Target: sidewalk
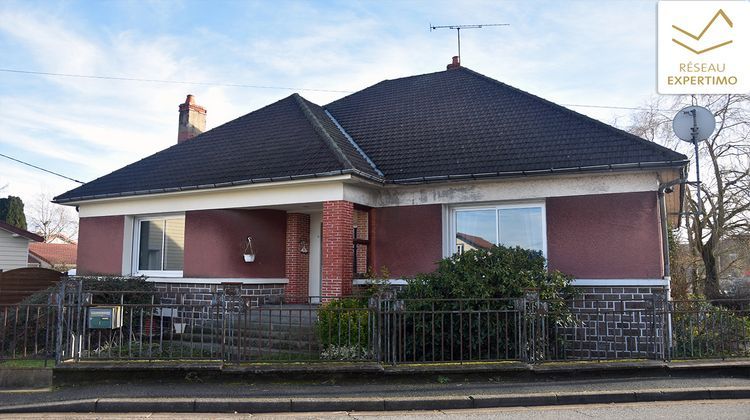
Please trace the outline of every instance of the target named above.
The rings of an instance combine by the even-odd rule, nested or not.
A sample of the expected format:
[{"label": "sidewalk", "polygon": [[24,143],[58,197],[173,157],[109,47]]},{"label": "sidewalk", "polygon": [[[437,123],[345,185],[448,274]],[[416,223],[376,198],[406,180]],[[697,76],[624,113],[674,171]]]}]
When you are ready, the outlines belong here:
[{"label": "sidewalk", "polygon": [[[326,379],[252,378],[230,382],[203,382],[199,376],[186,375],[180,382],[162,382],[131,377],[131,381],[116,383],[102,383],[59,387],[35,392],[18,392],[0,391],[0,413],[41,412],[226,412],[262,413],[267,412],[422,410],[624,402],[750,398],[750,376],[744,368],[729,366],[716,372],[712,364],[702,363],[703,369],[683,367],[667,375],[634,372],[624,375],[599,370],[593,375],[581,375],[581,365],[577,368],[580,375],[573,377],[544,376],[534,380],[519,380],[500,375],[459,374],[430,376],[410,375],[391,377],[360,375]],[[555,366],[545,366],[549,370]]]}]

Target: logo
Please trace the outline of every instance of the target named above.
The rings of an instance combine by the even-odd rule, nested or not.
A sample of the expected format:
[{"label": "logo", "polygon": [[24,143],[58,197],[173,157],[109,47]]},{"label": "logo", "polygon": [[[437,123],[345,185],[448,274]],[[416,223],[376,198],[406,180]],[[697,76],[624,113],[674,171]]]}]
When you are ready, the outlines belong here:
[{"label": "logo", "polygon": [[657,42],[658,59],[657,82],[659,94],[708,94],[747,93],[750,89],[750,41],[750,2],[744,1],[660,1],[658,5]]},{"label": "logo", "polygon": [[[700,41],[703,36],[712,26],[717,19],[721,16],[731,29],[733,27],[733,23],[722,9],[719,9],[713,17],[700,33],[697,36],[688,31],[673,24],[672,27],[678,31],[692,38],[696,41]],[[721,47],[732,43],[732,39],[700,50],[694,49],[678,40],[673,37],[672,41],[677,44],[696,54],[701,54]]]}]

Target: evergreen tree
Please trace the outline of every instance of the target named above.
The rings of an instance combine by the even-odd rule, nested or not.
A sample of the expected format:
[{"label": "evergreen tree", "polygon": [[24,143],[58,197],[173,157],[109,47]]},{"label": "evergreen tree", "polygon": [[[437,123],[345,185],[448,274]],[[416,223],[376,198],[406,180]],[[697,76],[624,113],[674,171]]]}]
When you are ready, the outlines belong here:
[{"label": "evergreen tree", "polygon": [[27,228],[27,224],[24,212],[24,204],[20,197],[12,196],[7,196],[9,197],[0,199],[0,220],[1,220],[13,226],[26,230]]}]

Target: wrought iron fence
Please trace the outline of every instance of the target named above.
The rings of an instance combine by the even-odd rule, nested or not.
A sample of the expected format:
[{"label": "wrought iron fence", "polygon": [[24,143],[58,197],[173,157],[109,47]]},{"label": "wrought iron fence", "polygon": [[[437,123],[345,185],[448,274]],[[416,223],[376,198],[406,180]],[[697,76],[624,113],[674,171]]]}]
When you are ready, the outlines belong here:
[{"label": "wrought iron fence", "polygon": [[375,299],[374,303],[378,329],[375,335],[377,339],[376,350],[378,360],[388,363],[423,362],[521,360],[525,351],[523,344],[524,326],[524,303],[522,299],[469,299],[451,300],[443,299],[421,300],[385,300]]},{"label": "wrought iron fence", "polygon": [[562,360],[725,358],[750,356],[750,300],[702,301],[665,301],[657,296],[649,299],[541,301],[534,292],[516,299],[399,299],[388,295],[368,299],[316,297],[304,303],[265,304],[228,287],[201,303],[187,302],[175,293],[84,290],[80,281],[64,280],[46,303],[27,303],[0,306],[0,359],[55,358],[60,363],[94,360],[215,360],[233,363],[265,361],[365,361],[392,364],[428,362],[469,362],[510,360],[528,362]]},{"label": "wrought iron fence", "polygon": [[57,319],[57,308],[49,304],[1,304],[0,309],[0,361],[7,359],[40,359],[47,360],[54,358],[56,341],[55,332],[55,323]]},{"label": "wrought iron fence", "polygon": [[669,357],[675,359],[717,358],[740,357],[750,357],[750,300],[723,299],[714,301],[681,300],[671,302],[670,321],[669,327],[671,331],[672,342]]}]

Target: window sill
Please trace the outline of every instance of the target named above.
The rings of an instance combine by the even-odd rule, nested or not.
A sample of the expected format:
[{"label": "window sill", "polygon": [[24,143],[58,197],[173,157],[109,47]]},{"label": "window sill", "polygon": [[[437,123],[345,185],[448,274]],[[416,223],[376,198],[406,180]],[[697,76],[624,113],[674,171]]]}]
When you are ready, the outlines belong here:
[{"label": "window sill", "polygon": [[375,284],[382,282],[384,282],[389,285],[406,285],[408,280],[402,279],[388,279],[384,280],[362,279],[355,279],[352,283],[353,285],[358,286],[368,285]]},{"label": "window sill", "polygon": [[145,281],[157,283],[188,283],[211,284],[233,283],[250,284],[286,284],[290,281],[285,278],[197,278],[177,277],[155,276],[147,276]]},{"label": "window sill", "polygon": [[622,287],[665,287],[669,286],[669,280],[665,279],[573,279],[572,286],[583,287],[594,287],[598,286],[603,287],[617,286]]}]

